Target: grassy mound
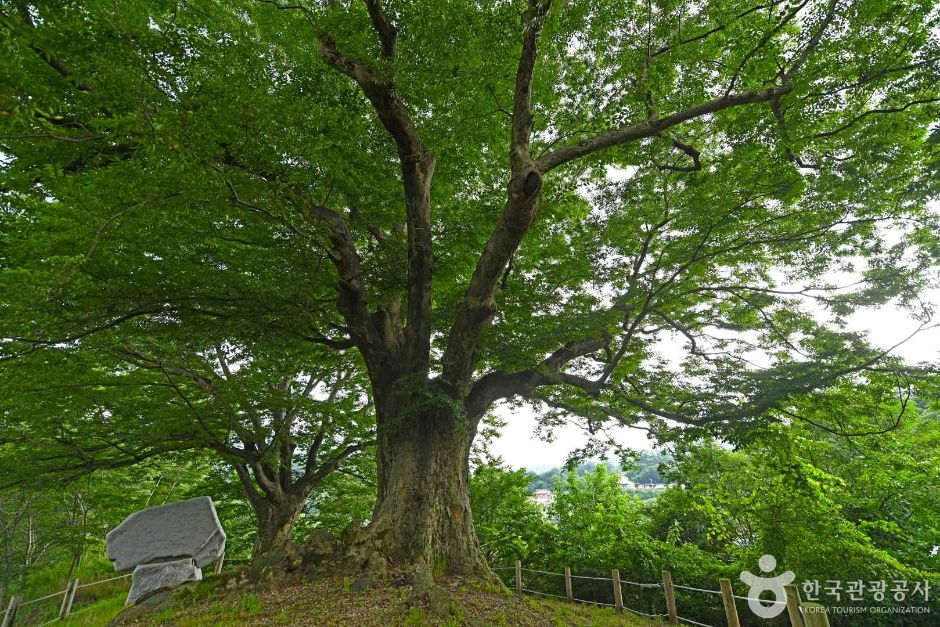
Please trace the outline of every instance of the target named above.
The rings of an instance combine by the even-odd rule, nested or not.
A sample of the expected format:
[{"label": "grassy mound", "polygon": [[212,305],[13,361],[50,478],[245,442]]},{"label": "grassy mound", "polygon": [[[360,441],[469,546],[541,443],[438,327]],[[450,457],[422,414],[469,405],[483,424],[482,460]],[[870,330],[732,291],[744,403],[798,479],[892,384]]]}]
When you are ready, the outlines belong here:
[{"label": "grassy mound", "polygon": [[572,625],[645,627],[662,624],[627,614],[619,615],[611,609],[530,597],[520,597],[495,587],[487,588],[454,578],[440,583],[456,602],[457,612],[449,617],[435,617],[427,605],[413,602],[411,587],[377,586],[364,591],[352,591],[352,579],[335,577],[301,580],[265,587],[196,589],[180,598],[169,608],[127,624],[140,625],[176,625],[187,627],[214,625],[316,625],[320,627],[421,626],[430,625],[451,626],[464,625],[475,626],[494,625],[542,627]]}]

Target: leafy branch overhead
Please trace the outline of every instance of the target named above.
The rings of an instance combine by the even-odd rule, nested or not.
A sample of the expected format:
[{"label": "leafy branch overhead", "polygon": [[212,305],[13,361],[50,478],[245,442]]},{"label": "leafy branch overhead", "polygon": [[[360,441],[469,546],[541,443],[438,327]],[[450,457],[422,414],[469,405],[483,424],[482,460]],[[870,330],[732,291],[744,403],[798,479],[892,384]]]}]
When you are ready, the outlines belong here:
[{"label": "leafy branch overhead", "polygon": [[[520,0],[498,3],[410,0],[248,0],[205,6],[136,2],[117,13],[112,6],[1,0],[0,241],[2,420],[28,441],[27,416],[43,415],[42,443],[54,439],[88,464],[119,463],[198,439],[239,470],[245,489],[275,493],[279,476],[316,457],[316,469],[375,444],[379,501],[373,525],[378,543],[413,534],[386,554],[404,561],[450,546],[452,568],[468,570],[469,544],[432,537],[449,525],[470,537],[465,461],[482,417],[498,403],[525,402],[601,433],[605,424],[638,425],[667,440],[687,428],[745,440],[754,424],[816,419],[794,409],[816,394],[872,390],[870,407],[871,431],[890,427],[932,371],[907,365],[849,328],[853,312],[890,303],[930,330],[934,311],[921,295],[937,284],[940,227],[936,207],[938,45],[935,8],[928,1],[822,0],[705,3]],[[53,403],[22,403],[30,391],[75,383],[67,396],[75,433],[99,434],[75,443],[55,425]],[[315,378],[347,401],[291,422],[292,402],[313,403],[305,389]],[[146,424],[154,438],[113,437],[118,425]],[[425,521],[403,532],[395,521],[410,506]],[[391,505],[410,476],[415,500]],[[101,438],[142,445],[121,452]],[[323,428],[323,415],[345,418]]]}]

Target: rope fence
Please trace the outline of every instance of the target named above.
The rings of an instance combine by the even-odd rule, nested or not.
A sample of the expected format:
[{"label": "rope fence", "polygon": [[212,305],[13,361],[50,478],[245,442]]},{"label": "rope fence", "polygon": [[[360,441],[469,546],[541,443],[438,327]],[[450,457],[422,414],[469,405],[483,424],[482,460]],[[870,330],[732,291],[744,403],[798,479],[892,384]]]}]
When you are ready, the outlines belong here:
[{"label": "rope fence", "polygon": [[720,590],[716,590],[704,589],[690,586],[686,586],[677,584],[673,584],[673,587],[676,588],[693,591],[705,593],[721,595],[722,594]]},{"label": "rope fence", "polygon": [[524,568],[521,570],[528,572],[547,575],[564,576],[564,574],[562,573],[557,573],[538,570]]},{"label": "rope fence", "polygon": [[625,607],[625,610],[634,614],[652,618],[668,617],[668,614],[664,613],[648,613],[635,610]]},{"label": "rope fence", "polygon": [[[661,583],[638,582],[619,579],[619,571],[612,571],[612,577],[607,577],[583,574],[579,575],[572,574],[567,567],[564,573],[522,567],[520,562],[515,566],[497,566],[492,569],[496,571],[516,570],[516,588],[519,593],[526,593],[550,598],[599,606],[615,608],[619,611],[626,611],[636,615],[653,618],[668,617],[668,613],[649,612],[626,606],[623,601],[622,586],[633,586],[645,590],[662,587]],[[608,582],[612,583],[613,603],[598,599],[587,599],[576,596],[573,591],[573,585],[574,581],[595,582]],[[531,584],[532,577],[523,577],[523,574],[540,576],[564,578],[565,588],[565,595],[535,589]],[[527,585],[523,583],[524,579],[528,579]]]},{"label": "rope fence", "polygon": [[612,578],[599,577],[591,576],[571,575],[572,580],[573,579],[595,580],[604,581],[612,581]]},{"label": "rope fence", "polygon": [[[21,595],[14,595],[6,608],[0,616],[0,627],[13,627],[19,613],[23,608],[58,597],[63,597],[57,616],[39,624],[39,627],[61,621],[70,616],[74,616],[88,611],[93,608],[86,607],[72,612],[72,607],[77,591],[133,577],[131,573],[108,578],[82,584],[80,584],[78,578],[70,580],[65,589],[30,600],[23,600]],[[216,563],[216,574],[220,573],[223,563],[232,564],[250,561],[245,559],[231,559],[226,562],[223,555]]]},{"label": "rope fence", "polygon": [[[611,607],[618,611],[656,619],[663,618],[669,625],[687,624],[700,627],[716,627],[720,624],[725,624],[729,627],[742,627],[737,611],[736,600],[749,602],[756,601],[768,606],[775,605],[786,605],[791,627],[805,627],[803,616],[806,612],[797,587],[791,584],[786,586],[786,601],[774,601],[745,596],[734,595],[730,579],[724,578],[719,579],[720,590],[672,583],[671,572],[663,570],[661,582],[638,582],[620,579],[619,570],[613,569],[610,577],[588,574],[574,575],[567,566],[564,572],[555,572],[523,567],[518,559],[513,566],[495,566],[492,571],[514,571],[516,594],[524,593],[572,602],[583,603],[603,607]],[[648,612],[624,604],[623,586],[635,586],[639,592],[661,589],[663,593],[658,602],[650,603],[634,597]],[[690,608],[704,614],[696,617],[712,621],[712,613],[716,613],[717,622],[701,622],[678,614],[676,596],[677,590],[683,594],[681,601],[688,612]],[[684,605],[691,600],[689,593],[719,596],[722,605],[706,607],[693,604],[689,606]],[[539,589],[532,581],[541,577],[564,578],[565,595],[554,592],[552,588],[557,585],[557,580],[546,589]],[[586,599],[575,595],[573,583],[577,581],[594,584],[588,595],[595,599]],[[600,582],[610,582],[610,587],[603,589],[596,584]],[[722,623],[718,617],[723,608],[726,622]],[[666,612],[658,612],[653,606],[662,607],[664,603]],[[610,598],[612,593],[613,603],[606,602],[603,597]]]},{"label": "rope fence", "polygon": [[[706,606],[698,606],[697,616],[703,620],[696,620],[679,615],[675,616],[679,622],[704,627],[716,627],[711,623],[702,621],[709,620],[720,620],[722,609],[729,624],[733,624],[732,620],[729,616],[729,609],[725,604],[725,600],[721,598],[720,603],[716,605],[708,602]],[[673,588],[691,593],[702,595],[717,595],[718,597],[723,597],[722,591],[713,589],[677,584],[673,584]]]},{"label": "rope fence", "polygon": [[124,579],[132,577],[132,573],[114,577],[89,583],[76,586],[81,589],[95,586],[110,582]]},{"label": "rope fence", "polygon": [[[787,601],[774,601],[733,594],[730,579],[720,578],[720,590],[677,584],[673,584],[670,572],[663,570],[661,582],[638,582],[621,579],[617,569],[612,569],[610,577],[591,575],[574,575],[567,566],[564,572],[555,572],[521,567],[521,561],[517,560],[514,566],[496,566],[491,569],[497,571],[513,570],[515,577],[515,589],[518,594],[526,593],[561,600],[614,608],[619,612],[629,612],[636,615],[652,618],[665,618],[669,624],[685,623],[702,627],[716,627],[711,624],[698,621],[679,615],[676,608],[675,590],[721,596],[728,627],[740,627],[735,600],[750,602],[755,601],[767,606],[786,604],[793,627],[803,627],[802,619],[803,609],[798,589],[791,584],[787,586]],[[0,621],[0,627],[12,627],[21,608],[59,597],[63,597],[58,616],[41,624],[48,625],[78,614],[89,611],[91,606],[72,612],[71,607],[78,590],[130,578],[133,574],[126,574],[83,584],[73,578],[65,589],[33,599],[25,601],[18,594],[13,596]],[[662,589],[666,612],[645,611],[625,605],[623,599],[623,586],[635,586],[641,592],[656,589]],[[565,595],[523,586],[523,573],[540,577],[563,577]],[[582,581],[594,584],[588,595],[604,597],[596,582],[611,582],[607,592],[612,592],[613,604],[599,599],[585,599],[574,595],[574,581]],[[223,562],[224,557],[218,561],[216,572],[220,571],[223,563],[231,564],[247,561],[242,559],[234,559]],[[641,601],[639,605],[651,605]]]},{"label": "rope fence", "polygon": [[566,599],[567,597],[561,595],[557,595],[538,591],[529,589],[523,588],[523,591],[533,594],[549,597],[562,599]]},{"label": "rope fence", "polygon": [[40,626],[47,625],[63,620],[68,617],[87,611],[92,608],[87,607],[80,610],[72,611],[72,607],[78,590],[85,589],[116,581],[130,578],[133,574],[127,574],[81,584],[77,578],[70,580],[65,589],[36,598],[24,601],[20,595],[14,595],[2,615],[0,622],[0,627],[12,627],[20,610],[29,606],[58,597],[63,597],[56,616],[39,624]]},{"label": "rope fence", "polygon": [[63,590],[57,592],[34,599],[21,603],[19,607],[23,607],[65,594],[67,590]]},{"label": "rope fence", "polygon": [[585,603],[599,606],[608,607],[616,607],[615,604],[606,603],[597,601],[586,600],[582,599],[574,598],[572,600],[576,602]]}]

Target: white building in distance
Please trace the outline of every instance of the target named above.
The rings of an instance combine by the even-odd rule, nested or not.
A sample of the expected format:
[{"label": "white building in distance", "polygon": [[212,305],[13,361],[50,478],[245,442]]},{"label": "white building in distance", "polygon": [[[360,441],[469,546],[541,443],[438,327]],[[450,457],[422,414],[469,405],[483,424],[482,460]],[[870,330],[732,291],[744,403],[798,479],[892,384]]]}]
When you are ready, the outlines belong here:
[{"label": "white building in distance", "polygon": [[555,496],[552,490],[541,488],[543,489],[536,489],[530,497],[533,502],[543,507],[546,507],[552,504],[555,499]]},{"label": "white building in distance", "polygon": [[634,482],[624,475],[621,475],[619,479],[619,484],[621,491],[626,491],[635,490],[637,486]]}]

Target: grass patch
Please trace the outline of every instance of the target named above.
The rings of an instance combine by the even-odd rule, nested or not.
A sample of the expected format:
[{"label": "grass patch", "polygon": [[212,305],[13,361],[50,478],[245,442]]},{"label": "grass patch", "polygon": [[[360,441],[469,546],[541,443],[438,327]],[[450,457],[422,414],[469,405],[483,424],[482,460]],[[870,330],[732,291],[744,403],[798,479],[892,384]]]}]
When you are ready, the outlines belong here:
[{"label": "grass patch", "polygon": [[[320,627],[385,627],[389,625],[451,627],[462,625],[492,625],[500,627],[559,627],[571,625],[589,625],[593,627],[651,627],[663,624],[627,614],[617,614],[613,609],[516,595],[503,588],[483,585],[479,582],[456,579],[441,582],[456,604],[457,612],[449,618],[436,617],[428,606],[411,604],[412,590],[408,587],[379,586],[360,592],[351,592],[342,577],[285,582],[266,590],[258,588],[229,590],[215,585],[198,586],[179,593],[170,607],[132,624],[141,625],[195,627],[241,625],[316,625]],[[100,599],[78,611],[62,624],[69,627],[105,627],[123,608],[126,592],[122,590],[112,597]]]},{"label": "grass patch", "polygon": [[569,603],[558,601],[539,601],[541,605],[550,611],[550,615],[554,625],[562,626],[573,625],[591,625],[591,627],[620,627],[624,625],[656,625],[660,623],[637,617],[627,612],[623,614],[618,613],[612,608],[594,606],[589,604],[575,603]]},{"label": "grass patch", "polygon": [[126,596],[126,591],[112,597],[101,599],[84,608],[79,608],[64,621],[54,624],[68,627],[104,627],[123,609]]},{"label": "grass patch", "polygon": [[446,580],[441,583],[456,603],[457,611],[452,617],[436,617],[428,606],[411,604],[412,590],[407,587],[379,586],[360,592],[351,592],[346,578],[334,577],[285,583],[266,590],[219,590],[210,597],[184,604],[150,619],[145,625],[179,625],[183,627],[237,625],[316,625],[320,627],[385,627],[389,625],[451,627],[462,625],[490,625],[510,627],[549,627],[573,625],[589,625],[593,627],[648,627],[662,624],[627,614],[619,614],[609,608],[552,601],[509,593],[506,589],[458,579]]}]

